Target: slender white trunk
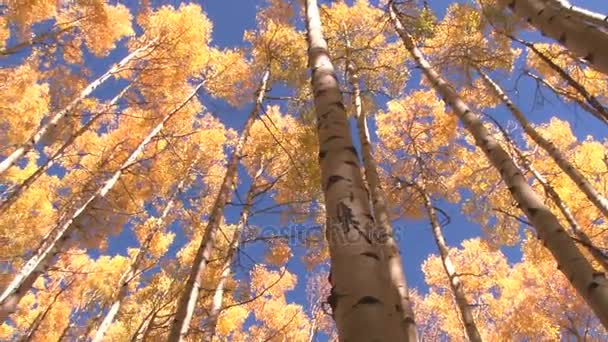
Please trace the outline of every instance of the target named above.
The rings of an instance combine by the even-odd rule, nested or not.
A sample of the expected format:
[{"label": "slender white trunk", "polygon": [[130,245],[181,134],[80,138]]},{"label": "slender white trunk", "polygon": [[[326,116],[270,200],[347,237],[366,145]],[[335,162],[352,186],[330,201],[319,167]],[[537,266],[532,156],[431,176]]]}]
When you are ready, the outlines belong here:
[{"label": "slender white trunk", "polygon": [[496,97],[500,99],[511,112],[516,119],[520,124],[526,133],[535,143],[547,153],[560,168],[575,184],[600,211],[608,220],[608,199],[601,195],[583,174],[575,168],[555,146],[552,142],[538,133],[515,104],[510,99],[500,86],[485,73],[481,69],[477,69],[480,76]]},{"label": "slender white trunk", "polygon": [[137,49],[121,60],[120,62],[113,66],[105,73],[92,82],[84,89],[66,106],[62,109],[50,115],[47,122],[41,125],[27,141],[20,146],[0,163],[0,175],[4,173],[20,159],[24,155],[32,149],[54,128],[58,125],[61,120],[65,117],[83,100],[87,97],[97,88],[107,80],[118,72],[142,52],[148,50],[156,41],[154,40],[144,46]]},{"label": "slender white trunk", "polygon": [[320,149],[319,156],[323,189],[325,197],[327,227],[326,232],[331,258],[330,281],[332,288],[328,299],[341,341],[407,341],[399,295],[390,278],[383,244],[388,233],[376,226],[360,170],[357,152],[353,145],[342,97],[323,33],[316,0],[305,1],[309,66],[312,71],[312,83]]},{"label": "slender white trunk", "polygon": [[100,198],[105,197],[108,192],[113,188],[124,171],[137,161],[139,155],[143,152],[145,147],[163,128],[166,122],[171,118],[193,98],[204,83],[200,83],[192,92],[179,107],[167,114],[157,126],[141,141],[137,147],[122,164],[118,170],[114,172],[112,176],[104,182],[103,186],[87,199],[71,216],[67,221],[57,226],[53,233],[41,245],[33,254],[33,255],[18,273],[4,291],[0,297],[0,322],[4,322],[16,309],[17,305],[21,299],[29,290],[39,275],[45,273],[54,258],[61,250],[64,244],[70,236],[73,230],[80,228],[73,224],[87,209],[91,203]]},{"label": "slender white trunk", "polygon": [[122,304],[128,293],[128,285],[138,274],[145,256],[150,247],[154,237],[166,226],[169,214],[175,205],[176,197],[182,190],[186,177],[178,183],[175,192],[165,206],[162,213],[152,229],[147,234],[128,271],[121,278],[119,282],[119,290],[113,302],[96,332],[92,342],[101,342],[107,331],[120,311]]},{"label": "slender white trunk", "polygon": [[439,251],[442,264],[448,278],[449,284],[461,317],[468,340],[472,342],[481,342],[482,339],[474,319],[470,304],[466,298],[462,282],[456,271],[453,263],[449,255],[449,250],[441,229],[441,227],[431,199],[423,185],[415,184],[415,186],[423,198],[426,211],[430,222],[437,247]]},{"label": "slender white trunk", "polygon": [[394,3],[390,4],[389,9],[391,20],[404,44],[427,79],[434,88],[443,98],[474,138],[477,145],[484,153],[492,164],[497,169],[512,195],[537,231],[539,238],[555,258],[557,265],[580,295],[592,309],[604,326],[608,328],[608,288],[604,273],[596,272],[561,225],[559,221],[527,182],[511,158],[485,127],[479,117],[471,111],[454,90],[431,66],[414,43],[412,38],[405,29],[397,16]]},{"label": "slender white trunk", "polygon": [[213,248],[213,240],[219,227],[225,206],[230,197],[232,186],[237,176],[237,167],[241,152],[247,141],[250,129],[260,112],[269,82],[270,74],[269,70],[266,70],[263,75],[257,95],[255,104],[246,121],[245,125],[236,145],[229,161],[226,173],[211,212],[209,216],[208,223],[194,259],[192,267],[181,296],[177,304],[176,312],[172,323],[168,341],[173,342],[182,341],[188,333],[191,319],[193,315],[201,285],[203,275],[207,267]]},{"label": "slender white trunk", "polygon": [[393,230],[388,213],[385,193],[382,189],[373,153],[366,117],[362,110],[361,90],[360,90],[358,74],[354,65],[349,61],[348,73],[350,77],[349,82],[353,91],[357,128],[361,145],[365,179],[367,181],[370,193],[375,222],[383,231],[387,233],[387,238],[384,246],[384,250],[387,260],[389,273],[392,282],[398,291],[400,303],[403,309],[401,314],[405,331],[409,341],[417,341],[417,332],[413,309],[413,305],[410,298],[406,278],[403,269],[403,264],[399,248],[393,236]]},{"label": "slender white trunk", "polygon": [[213,296],[211,308],[209,312],[208,319],[205,329],[205,334],[204,341],[212,341],[215,335],[218,318],[223,306],[223,301],[226,281],[231,273],[231,266],[237,253],[236,253],[239,246],[240,238],[243,231],[247,224],[250,212],[256,193],[256,184],[263,171],[263,166],[261,166],[257,173],[253,177],[251,186],[247,194],[245,202],[231,242],[228,248],[219,281],[217,285]]},{"label": "slender white trunk", "polygon": [[44,164],[37,168],[36,171],[23,181],[15,186],[9,194],[0,204],[0,215],[10,208],[24,191],[26,190],[43,174],[53,165],[55,161],[59,159],[67,148],[80,136],[86,132],[91,126],[107,112],[113,108],[119,99],[123,97],[126,92],[130,89],[132,83],[123,88],[120,93],[115,96],[107,105],[105,105],[102,111],[96,114],[84,125],[80,129],[70,136],[68,140],[62,144],[60,148],[56,151],[46,160]]},{"label": "slender white trunk", "polygon": [[556,40],[563,45],[574,54],[586,60],[599,71],[608,74],[608,34],[595,25],[584,20],[577,16],[568,15],[566,12],[549,5],[545,1],[539,0],[499,0],[498,2],[504,6],[508,6],[515,14],[539,30],[542,34],[550,37]]}]

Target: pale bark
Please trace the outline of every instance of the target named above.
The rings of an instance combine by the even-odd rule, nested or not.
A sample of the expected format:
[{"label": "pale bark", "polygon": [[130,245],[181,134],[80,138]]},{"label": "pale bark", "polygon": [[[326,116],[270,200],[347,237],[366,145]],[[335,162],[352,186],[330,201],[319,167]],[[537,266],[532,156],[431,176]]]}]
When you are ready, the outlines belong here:
[{"label": "pale bark", "polygon": [[384,252],[387,259],[389,274],[392,282],[398,291],[401,305],[403,309],[401,313],[402,319],[405,326],[405,332],[408,337],[409,341],[417,341],[417,331],[413,309],[413,305],[410,298],[406,278],[403,269],[403,264],[399,248],[394,238],[392,225],[389,217],[386,200],[386,196],[382,188],[377,170],[377,166],[373,156],[373,152],[367,123],[366,116],[362,111],[362,106],[361,93],[358,74],[354,65],[349,60],[348,65],[349,82],[352,89],[353,95],[357,128],[361,145],[362,157],[364,168],[364,174],[369,188],[375,222],[383,231],[387,233],[387,238],[384,247]]},{"label": "pale bark", "polygon": [[430,221],[435,241],[439,251],[442,264],[448,278],[449,284],[461,317],[468,340],[474,342],[481,342],[482,338],[477,328],[471,306],[467,299],[464,291],[463,284],[455,269],[454,265],[449,255],[449,249],[442,232],[440,224],[431,199],[423,185],[416,184],[414,185],[422,197],[429,221]]},{"label": "pale bark", "polygon": [[0,322],[4,322],[16,309],[19,302],[24,295],[28,292],[38,276],[46,272],[50,266],[56,255],[58,255],[64,245],[74,231],[81,228],[73,223],[85,213],[89,206],[96,200],[105,197],[118,181],[124,171],[136,162],[139,156],[150,141],[163,129],[166,122],[170,119],[177,113],[193,98],[204,83],[200,83],[176,109],[165,115],[161,122],[149,132],[147,136],[141,141],[137,147],[114,173],[103,184],[98,190],[94,193],[81,205],[75,211],[67,220],[56,227],[47,237],[33,254],[28,261],[16,275],[0,297]]},{"label": "pale bark", "polygon": [[477,146],[483,151],[493,166],[497,169],[512,195],[537,231],[539,238],[555,258],[557,265],[580,295],[592,309],[604,326],[608,328],[608,288],[604,273],[596,272],[561,225],[559,221],[527,182],[511,158],[485,127],[477,115],[472,112],[453,89],[431,66],[414,43],[413,39],[407,32],[397,16],[394,2],[389,7],[391,20],[404,44],[427,79],[434,88],[443,98],[474,138]]},{"label": "pale bark", "polygon": [[62,109],[49,115],[48,121],[40,126],[26,142],[21,145],[0,163],[0,175],[5,172],[18,161],[21,157],[34,148],[36,144],[40,143],[50,131],[56,127],[62,119],[68,115],[72,110],[95,90],[107,80],[113,76],[122,69],[135,58],[144,51],[148,50],[155,42],[154,40],[144,46],[133,51],[118,63],[113,66],[105,73],[92,82],[84,89],[66,106]]},{"label": "pale bark", "polygon": [[501,0],[497,1],[503,6],[507,6],[518,16],[523,19],[536,28],[544,35],[548,36],[556,40],[577,56],[583,58],[599,71],[608,74],[608,34],[596,26],[584,20],[577,16],[570,16],[566,13],[549,5],[545,1],[539,0]]},{"label": "pale bark", "polygon": [[72,135],[39,167],[29,176],[23,181],[15,186],[4,200],[0,204],[0,215],[10,208],[24,191],[26,190],[58,160],[63,154],[66,149],[79,137],[83,134],[108,111],[112,109],[118,101],[131,87],[132,83],[130,83],[119,92],[104,108],[101,112],[97,113],[85,124]]},{"label": "pale bark", "polygon": [[224,294],[226,281],[231,273],[231,267],[239,245],[241,235],[247,224],[253,202],[256,196],[256,184],[263,171],[263,166],[261,166],[252,179],[252,184],[248,192],[236,227],[231,241],[226,254],[219,281],[214,292],[211,308],[208,315],[208,320],[205,329],[205,334],[204,341],[212,341],[215,335],[218,318],[223,307]]},{"label": "pale bark", "polygon": [[376,227],[359,167],[358,155],[353,145],[342,97],[323,34],[316,0],[305,1],[309,65],[312,71],[312,81],[320,150],[319,155],[322,183],[325,198],[327,227],[326,231],[331,259],[330,281],[332,288],[328,299],[341,341],[407,341],[398,291],[392,283],[388,273],[387,261],[382,244],[387,233]]},{"label": "pale bark", "polygon": [[490,89],[494,96],[500,99],[513,115],[520,124],[528,136],[541,148],[547,153],[560,168],[601,212],[608,220],[608,199],[601,195],[584,175],[573,165],[566,158],[549,139],[544,138],[530,123],[525,116],[519,109],[510,99],[500,86],[485,73],[480,69],[476,69],[484,82]]},{"label": "pale bark", "polygon": [[[143,260],[146,254],[149,249],[154,237],[168,224],[167,219],[176,202],[176,196],[182,191],[188,173],[187,171],[185,177],[178,184],[174,193],[166,204],[153,229],[148,232],[128,271],[123,276],[119,281],[119,290],[113,302],[97,330],[92,342],[101,342],[117,315],[119,314],[122,304],[128,293],[128,285],[140,272]],[[188,168],[189,170],[195,163]]]},{"label": "pale bark", "polygon": [[[519,43],[525,46],[555,72],[573,89],[585,100],[586,104],[590,106],[594,109],[591,113],[603,122],[608,124],[608,109],[604,107],[598,98],[593,95],[580,83],[576,80],[565,70],[557,64],[548,56],[541,51],[533,44],[524,40],[509,35],[510,39]],[[572,95],[567,97],[579,103],[582,101]]]},{"label": "pale bark", "polygon": [[608,29],[608,16],[587,9],[572,5],[569,1],[565,0],[546,0],[547,4],[560,11],[565,12],[566,16],[573,16],[577,17],[585,22],[589,23],[601,28]]},{"label": "pale bark", "polygon": [[196,304],[202,281],[202,277],[208,265],[214,245],[213,240],[219,227],[223,214],[224,208],[230,197],[233,184],[237,176],[237,168],[242,150],[247,141],[250,129],[260,112],[262,107],[267,88],[269,84],[270,73],[267,69],[263,75],[257,94],[256,102],[246,121],[245,125],[232,154],[229,161],[223,181],[216,198],[205,229],[204,234],[194,259],[193,264],[182,294],[177,304],[176,314],[172,323],[168,341],[173,342],[182,341],[188,333],[190,324]]}]

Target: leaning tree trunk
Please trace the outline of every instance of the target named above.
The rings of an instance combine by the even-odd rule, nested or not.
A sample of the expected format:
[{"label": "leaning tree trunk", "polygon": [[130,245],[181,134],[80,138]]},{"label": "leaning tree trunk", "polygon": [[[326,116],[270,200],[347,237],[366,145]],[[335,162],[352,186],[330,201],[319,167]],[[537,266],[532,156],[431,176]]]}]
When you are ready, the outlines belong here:
[{"label": "leaning tree trunk", "polygon": [[[509,35],[508,38],[525,46],[531,51],[552,70],[556,73],[573,89],[584,99],[584,102],[575,96],[570,95],[566,97],[578,103],[585,103],[587,106],[582,106],[584,108],[589,111],[601,121],[604,123],[608,123],[608,109],[601,103],[599,99],[588,91],[581,83],[576,80],[565,70],[557,64],[548,56],[537,48],[535,44],[529,42],[519,38]],[[590,110],[586,107],[591,106],[592,110]]]},{"label": "leaning tree trunk", "polygon": [[231,267],[239,245],[240,237],[247,224],[253,202],[256,196],[256,185],[258,180],[261,176],[263,171],[263,166],[261,166],[254,176],[249,190],[234,233],[226,254],[219,281],[215,289],[212,301],[212,305],[208,315],[208,321],[205,328],[205,334],[204,341],[212,341],[215,335],[218,318],[223,307],[223,301],[226,281],[231,273]]},{"label": "leaning tree trunk", "polygon": [[398,291],[401,305],[403,309],[401,313],[402,318],[409,341],[417,341],[417,332],[413,309],[413,305],[410,298],[406,278],[403,269],[403,264],[398,245],[393,236],[393,230],[388,213],[385,193],[382,188],[373,154],[366,118],[362,111],[362,106],[361,93],[358,74],[353,63],[349,61],[348,65],[349,82],[352,89],[354,102],[358,133],[361,145],[365,179],[369,187],[373,213],[376,223],[382,231],[387,232],[387,239],[384,247],[388,265],[389,274],[392,282]]},{"label": "leaning tree trunk", "polygon": [[65,141],[50,157],[29,176],[23,181],[15,186],[4,200],[0,204],[0,215],[6,212],[16,201],[22,193],[26,190],[58,160],[63,154],[66,149],[79,137],[87,131],[96,122],[104,115],[106,111],[114,107],[118,100],[123,97],[126,92],[130,89],[132,83],[130,83],[120,91],[104,108],[101,112],[95,114],[92,118]]},{"label": "leaning tree trunk", "polygon": [[[176,202],[176,197],[182,192],[188,172],[187,172],[184,178],[177,185],[175,192],[165,206],[157,222],[154,223],[154,227],[147,234],[129,269],[121,278],[119,282],[119,290],[113,302],[97,330],[92,342],[101,342],[119,312],[123,302],[127,296],[129,283],[139,274],[141,265],[145,256],[149,249],[154,237],[168,224],[167,219]],[[187,169],[190,170],[193,164]]]},{"label": "leaning tree trunk", "polygon": [[166,122],[170,119],[177,113],[193,98],[204,83],[202,81],[178,107],[166,115],[158,125],[141,141],[137,147],[114,173],[105,181],[101,187],[84,202],[72,215],[68,220],[55,228],[42,243],[40,247],[37,249],[4,291],[0,297],[0,322],[4,322],[16,309],[19,302],[24,295],[28,292],[39,275],[45,273],[50,266],[52,261],[60,252],[73,231],[80,228],[73,224],[88,208],[95,200],[105,197],[118,181],[124,171],[136,162],[138,157],[142,153],[149,142],[163,129]]},{"label": "leaning tree trunk", "polygon": [[174,319],[171,328],[168,341],[173,342],[182,341],[188,333],[190,324],[201,286],[202,277],[207,267],[214,245],[213,240],[219,227],[224,208],[230,197],[232,186],[237,176],[237,168],[241,153],[243,148],[246,144],[250,129],[260,112],[269,82],[270,74],[269,70],[265,70],[257,94],[256,102],[246,121],[245,125],[229,161],[226,173],[216,198],[205,229],[204,234],[194,259],[193,264],[182,294],[178,302]]},{"label": "leaning tree trunk", "polygon": [[579,18],[579,19],[603,29],[608,29],[608,16],[579,7],[572,5],[569,1],[565,0],[548,0],[547,4],[553,7],[557,10],[565,12],[569,16],[574,16]]},{"label": "leaning tree trunk", "polygon": [[423,199],[425,208],[431,225],[436,244],[438,248],[443,267],[447,275],[451,290],[455,300],[469,341],[474,342],[481,342],[482,339],[474,319],[473,313],[471,309],[471,304],[467,301],[462,282],[449,255],[449,250],[441,229],[441,227],[431,199],[423,185],[414,184]]},{"label": "leaning tree trunk", "polygon": [[508,6],[516,15],[525,20],[540,31],[544,35],[548,36],[556,40],[577,56],[582,57],[598,70],[608,75],[608,34],[592,23],[582,19],[578,16],[569,15],[564,11],[549,5],[544,0],[498,0],[499,4]]},{"label": "leaning tree trunk", "polygon": [[125,57],[120,62],[113,66],[105,73],[92,82],[84,89],[66,106],[62,109],[50,115],[47,122],[41,125],[27,141],[20,146],[0,163],[0,175],[5,172],[18,161],[21,157],[34,148],[34,146],[42,141],[50,131],[56,127],[62,119],[66,117],[72,110],[102,84],[107,80],[123,69],[126,65],[138,56],[142,52],[150,48],[156,42],[153,40],[146,45],[135,50]]},{"label": "leaning tree trunk", "polygon": [[552,142],[545,138],[538,132],[534,128],[515,104],[510,99],[500,86],[485,73],[481,69],[477,69],[478,73],[494,95],[502,101],[504,105],[508,108],[530,138],[548,154],[564,173],[566,173],[575,184],[600,211],[608,220],[608,200],[599,193],[587,178],[570,163],[566,158],[555,146]]},{"label": "leaning tree trunk", "polygon": [[539,238],[554,257],[558,267],[595,313],[605,327],[608,327],[608,288],[604,273],[596,272],[561,225],[557,218],[544,203],[527,182],[511,158],[485,127],[479,117],[471,111],[454,90],[431,66],[414,43],[413,39],[404,28],[396,13],[395,6],[392,2],[389,8],[391,20],[406,48],[410,53],[430,83],[443,98],[474,138],[477,146],[483,151],[491,163],[497,169],[512,195],[537,231]]},{"label": "leaning tree trunk", "polygon": [[390,280],[383,245],[384,236],[377,236],[382,232],[375,224],[360,170],[357,153],[353,145],[345,108],[323,34],[316,0],[305,1],[309,66],[312,71],[312,83],[320,148],[319,157],[326,208],[327,224],[326,232],[331,258],[330,281],[332,288],[328,299],[341,341],[407,341],[406,326],[402,320],[402,311],[397,290]]}]

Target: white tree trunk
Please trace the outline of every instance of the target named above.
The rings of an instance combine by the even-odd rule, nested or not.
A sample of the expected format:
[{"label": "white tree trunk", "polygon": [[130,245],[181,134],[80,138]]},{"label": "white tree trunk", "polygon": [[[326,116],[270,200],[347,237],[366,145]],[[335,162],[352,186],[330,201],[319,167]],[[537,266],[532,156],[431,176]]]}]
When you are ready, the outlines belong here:
[{"label": "white tree trunk", "polygon": [[117,73],[142,52],[147,50],[154,44],[155,39],[146,45],[133,51],[118,63],[112,67],[105,73],[92,82],[84,89],[64,108],[50,115],[47,122],[41,125],[27,141],[20,146],[0,163],[0,175],[4,173],[37,144],[41,142],[44,137],[48,134],[50,130],[57,126],[60,121],[65,117],[83,100],[108,79]]},{"label": "white tree trunk", "polygon": [[331,259],[330,281],[332,288],[328,299],[341,341],[407,341],[405,322],[402,321],[402,309],[397,289],[390,279],[383,245],[387,233],[375,224],[360,170],[357,152],[353,145],[344,105],[322,30],[317,4],[315,0],[305,1],[309,65],[312,71],[312,84],[317,120],[318,135],[320,148],[319,157],[321,168],[322,184],[325,197],[327,227],[326,231]]},{"label": "white tree trunk", "polygon": [[139,274],[141,265],[153,239],[166,225],[169,214],[175,205],[176,197],[182,190],[188,175],[188,172],[183,179],[178,183],[175,192],[165,206],[160,216],[153,229],[148,232],[128,271],[123,276],[119,281],[119,290],[113,302],[97,330],[92,342],[101,342],[107,331],[120,311],[123,301],[127,296],[129,283]]},{"label": "white tree trunk", "polygon": [[171,118],[193,98],[203,84],[203,82],[197,86],[178,108],[167,114],[159,124],[141,141],[137,147],[122,164],[118,170],[114,172],[112,176],[104,182],[103,186],[87,199],[71,216],[67,221],[57,226],[36,251],[34,251],[33,255],[17,274],[5,290],[0,297],[0,322],[4,322],[16,309],[17,305],[21,299],[29,290],[39,275],[45,273],[50,266],[53,259],[61,250],[64,244],[70,236],[73,230],[78,229],[78,226],[73,225],[74,221],[82,215],[93,201],[104,197],[114,186],[124,171],[134,163],[147,145],[163,128],[166,122]]},{"label": "white tree trunk", "polygon": [[399,248],[394,238],[394,234],[388,213],[385,193],[382,189],[373,153],[366,116],[362,111],[362,106],[361,93],[358,74],[355,67],[352,62],[348,62],[349,66],[348,73],[350,77],[349,82],[353,92],[357,128],[361,145],[365,179],[368,183],[375,222],[387,235],[384,252],[387,259],[389,274],[392,282],[397,289],[399,294],[400,303],[403,309],[401,316],[405,329],[405,333],[408,337],[408,341],[415,341],[418,339],[413,307],[409,294],[406,278],[403,269],[403,264]]},{"label": "white tree trunk", "polygon": [[608,16],[579,7],[572,5],[569,1],[565,0],[546,0],[547,4],[557,10],[565,12],[569,16],[574,16],[581,20],[594,25],[599,28],[608,29]]},{"label": "white tree trunk", "polygon": [[441,229],[441,226],[438,219],[431,199],[423,185],[415,184],[415,186],[423,198],[425,207],[432,229],[436,244],[438,248],[443,267],[445,271],[464,326],[465,331],[469,341],[474,342],[481,342],[482,339],[474,319],[473,313],[471,309],[471,305],[466,298],[462,282],[456,271],[453,263],[449,255],[449,250]]},{"label": "white tree trunk", "polygon": [[512,195],[535,228],[540,239],[556,260],[558,269],[562,271],[569,281],[592,309],[604,326],[608,328],[608,288],[604,273],[596,272],[561,225],[556,217],[533,190],[521,173],[511,158],[485,127],[477,115],[473,113],[452,88],[431,66],[414,43],[412,38],[405,29],[397,16],[394,2],[389,8],[391,19],[406,48],[410,53],[430,83],[452,109],[466,128],[473,136],[477,145],[485,154],[491,163],[497,169]]},{"label": "white tree trunk", "polygon": [[555,146],[551,141],[545,138],[537,132],[524,115],[497,83],[493,80],[484,72],[480,69],[477,70],[479,74],[492,93],[503,102],[520,124],[528,136],[541,148],[547,153],[560,168],[575,184],[600,211],[608,220],[608,200],[600,194],[586,177],[571,164],[567,159]]},{"label": "white tree trunk", "polygon": [[77,138],[83,134],[100,118],[107,112],[113,108],[119,99],[123,97],[126,92],[130,89],[132,83],[130,83],[119,92],[108,104],[104,106],[103,110],[95,115],[66,141],[45,162],[45,163],[36,169],[37,170],[21,183],[16,185],[4,200],[0,204],[0,215],[7,211],[10,207],[19,197],[23,191],[27,190],[34,182],[52,166],[55,161],[61,157],[63,153]]},{"label": "white tree trunk", "polygon": [[270,73],[267,69],[263,75],[254,107],[250,113],[229,161],[226,173],[209,217],[208,222],[203,237],[199,246],[189,275],[182,294],[177,304],[176,313],[172,323],[168,341],[173,342],[182,341],[188,333],[191,319],[193,315],[201,285],[203,275],[207,267],[213,248],[213,240],[219,227],[225,206],[230,197],[233,184],[237,176],[237,168],[242,150],[246,143],[250,129],[260,112],[269,82]]},{"label": "white tree trunk", "polygon": [[549,5],[544,1],[540,0],[499,0],[498,2],[504,6],[508,6],[515,14],[535,27],[544,35],[548,36],[556,40],[563,45],[574,54],[586,60],[598,70],[608,75],[608,33],[604,32],[597,26],[583,20],[578,16],[567,15],[567,13]]},{"label": "white tree trunk", "polygon": [[208,315],[208,321],[205,327],[205,334],[204,341],[212,341],[215,335],[218,318],[223,307],[223,301],[226,281],[231,273],[231,267],[239,245],[241,235],[248,222],[250,212],[256,193],[256,184],[263,171],[263,165],[254,176],[249,190],[231,242],[228,248],[219,281],[217,285],[213,296],[211,308]]}]

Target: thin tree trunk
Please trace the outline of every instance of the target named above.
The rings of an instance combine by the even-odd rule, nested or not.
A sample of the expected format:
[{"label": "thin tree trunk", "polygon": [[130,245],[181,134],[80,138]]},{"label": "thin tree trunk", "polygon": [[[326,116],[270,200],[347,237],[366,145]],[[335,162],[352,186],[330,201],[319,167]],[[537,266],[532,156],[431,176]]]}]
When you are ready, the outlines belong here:
[{"label": "thin tree trunk", "polygon": [[435,72],[415,44],[412,38],[405,29],[397,16],[394,2],[389,5],[390,17],[406,48],[410,52],[417,64],[434,88],[444,99],[474,138],[477,145],[485,154],[489,160],[499,172],[503,180],[511,193],[536,230],[545,247],[551,252],[557,262],[557,266],[564,274],[578,292],[592,309],[604,326],[608,328],[608,289],[604,273],[596,272],[561,225],[557,218],[543,202],[527,182],[511,158],[484,126],[478,116],[474,114],[445,80]]},{"label": "thin tree trunk", "polygon": [[243,231],[247,224],[253,202],[256,196],[256,185],[259,178],[260,178],[265,167],[261,166],[252,179],[251,186],[247,194],[245,202],[230,244],[228,248],[219,281],[217,285],[213,296],[211,308],[208,317],[208,321],[206,325],[204,341],[212,341],[215,335],[218,318],[223,306],[223,301],[226,281],[231,273],[231,266],[237,253],[236,253],[239,246],[240,238]]},{"label": "thin tree trunk", "polygon": [[190,94],[176,109],[167,114],[157,126],[141,141],[137,147],[122,164],[118,170],[113,173],[112,177],[106,180],[103,185],[78,208],[67,221],[57,227],[53,234],[50,235],[33,254],[33,255],[18,273],[17,273],[12,281],[4,291],[0,297],[0,322],[4,322],[16,309],[17,305],[21,299],[29,290],[39,275],[46,272],[55,256],[59,253],[73,231],[79,228],[73,224],[86,210],[93,201],[105,197],[108,192],[113,188],[124,171],[136,162],[139,156],[147,145],[163,128],[167,121],[173,117],[180,110],[193,98],[204,83],[200,83]]},{"label": "thin tree trunk", "polygon": [[515,104],[510,99],[503,89],[482,70],[478,68],[477,70],[482,79],[490,89],[494,96],[500,99],[503,103],[511,112],[528,136],[541,148],[547,153],[560,168],[576,185],[601,212],[608,220],[608,200],[600,194],[581,172],[577,170],[555,146],[551,141],[545,138],[540,134],[534,128]]},{"label": "thin tree trunk", "polygon": [[[593,114],[604,123],[608,123],[608,109],[602,105],[600,101],[593,95],[581,84],[577,81],[565,70],[558,65],[548,56],[542,52],[533,44],[524,40],[508,35],[510,39],[519,43],[525,46],[530,50],[555,72],[571,87],[582,97],[585,99],[586,103],[594,109]],[[577,98],[576,102],[581,102]]]},{"label": "thin tree trunk", "polygon": [[61,120],[65,117],[83,100],[87,97],[97,88],[107,80],[121,70],[121,69],[142,52],[150,48],[156,42],[154,40],[144,46],[135,50],[125,57],[117,64],[113,66],[105,73],[92,82],[84,89],[69,104],[59,111],[53,113],[49,116],[48,121],[40,126],[29,139],[14,151],[0,163],[0,175],[4,173],[37,144],[40,143],[50,130],[57,126]]},{"label": "thin tree trunk", "polygon": [[[149,249],[153,239],[167,223],[166,221],[171,211],[174,207],[176,202],[176,196],[182,192],[188,172],[187,172],[184,178],[177,185],[175,192],[165,206],[162,213],[155,224],[155,227],[148,232],[128,271],[121,278],[119,282],[119,290],[117,295],[100,325],[92,341],[93,342],[101,342],[120,310],[123,301],[127,296],[129,283],[139,274],[141,265],[147,252]],[[190,171],[195,162],[188,168]]]},{"label": "thin tree trunk", "polygon": [[582,57],[598,70],[604,73],[608,73],[608,34],[592,24],[587,22],[576,16],[571,16],[563,12],[548,5],[545,1],[539,0],[498,0],[500,4],[508,6],[516,15],[525,20],[540,31],[544,35],[548,36],[556,40],[577,56]]},{"label": "thin tree trunk", "polygon": [[571,93],[564,89],[557,88],[553,85],[549,83],[544,79],[539,76],[534,74],[529,71],[524,71],[524,73],[537,82],[543,85],[550,90],[557,96],[561,96],[574,102],[578,104],[583,109],[591,114],[604,124],[608,124],[608,119],[605,119],[604,115],[599,111],[586,102],[577,97],[576,95]]},{"label": "thin tree trunk", "polygon": [[77,138],[83,134],[109,110],[115,106],[119,99],[123,97],[126,92],[130,89],[132,83],[130,83],[105,106],[102,112],[96,114],[85,124],[81,128],[68,138],[68,140],[62,144],[60,148],[51,156],[27,178],[21,183],[16,185],[4,200],[0,204],[0,215],[6,212],[10,207],[19,197],[22,193],[26,190],[62,156],[64,152]]},{"label": "thin tree trunk", "polygon": [[437,247],[439,251],[442,264],[448,278],[451,290],[458,308],[468,340],[472,342],[481,342],[482,339],[474,319],[473,313],[471,310],[471,305],[466,298],[462,282],[456,271],[453,263],[449,255],[449,249],[442,232],[440,224],[431,199],[423,185],[415,184],[414,185],[423,198],[425,208],[430,222]]},{"label": "thin tree trunk", "polygon": [[386,196],[382,188],[373,154],[370,137],[365,114],[362,111],[362,104],[358,73],[356,71],[356,67],[349,60],[349,82],[353,92],[358,134],[360,139],[364,169],[364,174],[369,188],[375,222],[383,231],[387,233],[387,239],[384,247],[388,265],[389,274],[393,285],[397,288],[402,308],[401,316],[409,341],[417,341],[417,332],[413,309],[413,305],[410,298],[406,278],[403,269],[403,264],[399,248],[394,238],[394,234],[388,213],[386,200]]},{"label": "thin tree trunk", "polygon": [[203,237],[199,246],[189,275],[182,294],[178,302],[175,316],[172,323],[168,341],[173,342],[182,341],[188,333],[190,322],[192,318],[200,289],[203,275],[207,267],[213,248],[213,240],[219,227],[225,205],[230,198],[232,186],[237,176],[237,167],[241,152],[247,141],[250,129],[260,112],[269,82],[270,74],[269,70],[265,70],[257,94],[256,102],[246,121],[245,125],[229,161],[226,173],[209,217],[208,222]]},{"label": "thin tree trunk", "polygon": [[312,83],[320,149],[319,156],[323,189],[325,197],[327,228],[326,232],[331,258],[330,281],[332,288],[328,299],[341,341],[407,341],[406,324],[402,320],[403,315],[398,292],[390,278],[383,243],[388,232],[376,227],[361,174],[356,150],[353,145],[342,97],[323,34],[316,0],[305,1],[309,66],[312,71]]}]

